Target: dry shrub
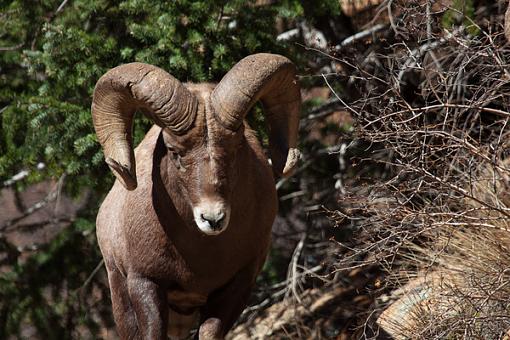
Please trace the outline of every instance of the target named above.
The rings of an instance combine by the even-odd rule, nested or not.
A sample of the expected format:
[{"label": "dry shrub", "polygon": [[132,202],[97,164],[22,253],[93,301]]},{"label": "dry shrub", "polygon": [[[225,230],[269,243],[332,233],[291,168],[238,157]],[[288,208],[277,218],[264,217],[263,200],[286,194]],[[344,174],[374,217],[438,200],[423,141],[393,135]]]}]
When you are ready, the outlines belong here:
[{"label": "dry shrub", "polygon": [[[359,136],[371,144],[368,154],[359,157],[357,168],[362,170],[380,163],[386,169],[367,179],[368,186],[350,188],[350,193],[341,198],[342,208],[333,215],[341,227],[347,220],[357,228],[351,245],[340,244],[341,250],[348,248],[349,254],[337,260],[338,271],[375,263],[386,271],[385,283],[371,316],[377,315],[387,308],[379,322],[390,335],[399,338],[441,339],[445,338],[500,339],[510,328],[510,141],[509,112],[510,74],[508,68],[510,52],[502,30],[504,7],[497,3],[479,5],[470,16],[458,9],[439,15],[431,10],[434,1],[411,1],[400,5],[384,4],[398,10],[401,16],[393,19],[388,32],[380,32],[371,45],[362,52],[354,46],[350,51],[353,58],[337,55],[334,59],[345,71],[344,83],[359,94],[357,99],[347,103],[357,122]],[[458,15],[458,25],[446,27],[444,15]],[[340,80],[327,78],[332,90]],[[371,326],[374,318],[368,318],[366,325]]]},{"label": "dry shrub", "polygon": [[[391,294],[398,301],[392,301],[377,322],[395,338],[420,338],[425,339],[468,338],[499,339],[510,330],[510,219],[498,212],[481,207],[478,202],[471,204],[466,199],[465,217],[458,214],[456,218],[438,219],[434,227],[424,232],[423,236],[429,239],[421,245],[411,241],[404,246],[408,251],[403,256],[403,262],[415,269],[400,271],[393,270],[390,275],[401,282],[407,282],[403,287]],[[495,198],[493,187],[485,187],[485,191],[479,190],[480,196]]]}]

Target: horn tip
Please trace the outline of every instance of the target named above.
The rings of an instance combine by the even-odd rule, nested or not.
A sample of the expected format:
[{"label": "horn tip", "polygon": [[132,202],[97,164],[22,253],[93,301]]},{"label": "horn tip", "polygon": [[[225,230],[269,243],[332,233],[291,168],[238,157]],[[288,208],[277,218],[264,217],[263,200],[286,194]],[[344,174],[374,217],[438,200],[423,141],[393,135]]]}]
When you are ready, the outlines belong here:
[{"label": "horn tip", "polygon": [[136,177],[129,168],[128,166],[121,164],[111,157],[106,157],[105,161],[116,177],[119,181],[127,190],[131,191],[137,188],[137,182]]},{"label": "horn tip", "polygon": [[296,148],[290,148],[288,152],[286,163],[283,171],[283,175],[284,177],[288,177],[292,175],[293,174],[298,162],[300,158],[300,151]]}]

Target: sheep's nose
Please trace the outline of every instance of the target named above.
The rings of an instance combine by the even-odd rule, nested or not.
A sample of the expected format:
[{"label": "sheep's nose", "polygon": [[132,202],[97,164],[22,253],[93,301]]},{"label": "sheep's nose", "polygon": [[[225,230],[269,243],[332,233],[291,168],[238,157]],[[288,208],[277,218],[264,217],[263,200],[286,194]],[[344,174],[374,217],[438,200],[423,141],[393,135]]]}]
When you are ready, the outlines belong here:
[{"label": "sheep's nose", "polygon": [[200,215],[201,219],[210,224],[211,229],[216,230],[220,229],[222,225],[222,221],[224,220],[225,214],[223,213],[221,213],[217,216],[206,216],[203,214]]},{"label": "sheep's nose", "polygon": [[198,228],[204,233],[208,235],[217,235],[225,231],[229,223],[230,211],[230,207],[221,201],[206,201],[196,205],[193,209],[193,214],[194,220]]}]

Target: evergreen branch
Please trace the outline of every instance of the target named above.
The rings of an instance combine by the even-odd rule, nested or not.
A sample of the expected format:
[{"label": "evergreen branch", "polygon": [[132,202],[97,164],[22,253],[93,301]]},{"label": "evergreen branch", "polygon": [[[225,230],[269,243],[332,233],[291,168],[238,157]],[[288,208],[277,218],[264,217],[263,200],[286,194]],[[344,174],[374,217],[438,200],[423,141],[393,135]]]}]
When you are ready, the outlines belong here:
[{"label": "evergreen branch", "polygon": [[[17,50],[23,47],[24,43],[23,42],[16,45],[5,47],[0,47],[0,52],[7,51],[12,51]],[[3,111],[5,108],[1,110]]]},{"label": "evergreen branch", "polygon": [[[54,12],[49,15],[46,20],[46,23],[51,23],[57,15],[57,14],[61,12],[66,4],[67,4],[68,0],[64,0],[58,7]],[[42,30],[42,26],[40,26],[37,30],[32,41],[31,45],[31,49],[35,51],[35,47],[37,40],[39,37]]]}]

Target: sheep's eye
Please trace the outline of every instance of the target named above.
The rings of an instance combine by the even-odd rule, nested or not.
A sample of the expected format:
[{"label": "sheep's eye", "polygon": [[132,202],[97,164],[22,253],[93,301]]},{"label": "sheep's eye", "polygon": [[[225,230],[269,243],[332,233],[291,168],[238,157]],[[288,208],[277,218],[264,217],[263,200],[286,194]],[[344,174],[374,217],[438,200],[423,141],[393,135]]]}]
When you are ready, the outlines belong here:
[{"label": "sheep's eye", "polygon": [[171,146],[167,146],[170,156],[173,162],[177,168],[178,169],[181,171],[185,171],[186,170],[181,161],[183,156],[175,149]]},{"label": "sheep's eye", "polygon": [[179,170],[184,172],[186,170],[184,166],[182,164],[181,159],[182,161],[182,157],[179,153],[175,152],[171,152],[172,158],[173,161],[175,165]]}]

